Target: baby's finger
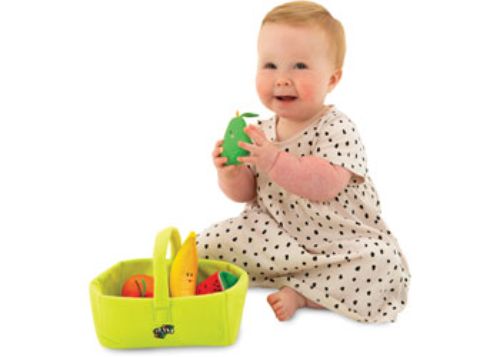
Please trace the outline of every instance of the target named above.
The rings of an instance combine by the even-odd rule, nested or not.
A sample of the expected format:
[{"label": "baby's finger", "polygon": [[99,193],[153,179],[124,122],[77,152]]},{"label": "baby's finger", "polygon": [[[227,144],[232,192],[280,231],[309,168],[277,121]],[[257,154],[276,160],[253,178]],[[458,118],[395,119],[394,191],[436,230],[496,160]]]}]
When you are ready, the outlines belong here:
[{"label": "baby's finger", "polygon": [[223,150],[224,149],[220,146],[216,146],[218,147],[215,147],[212,153],[213,158],[214,157],[219,157]]},{"label": "baby's finger", "polygon": [[241,156],[237,158],[238,161],[242,163],[253,164],[257,163],[256,162],[256,158],[252,156]]},{"label": "baby's finger", "polygon": [[227,157],[218,157],[214,159],[214,164],[219,168],[224,166],[224,165],[227,161]]},{"label": "baby's finger", "polygon": [[255,149],[255,145],[246,143],[247,142],[239,141],[238,144],[238,146],[248,151],[253,152]]},{"label": "baby's finger", "polygon": [[214,150],[220,148],[218,147],[222,147],[223,143],[223,140],[218,140],[215,145],[214,148]]},{"label": "baby's finger", "polygon": [[249,125],[245,128],[245,132],[257,145],[261,145],[264,144],[267,140],[267,139],[263,131],[259,128],[253,125]]}]

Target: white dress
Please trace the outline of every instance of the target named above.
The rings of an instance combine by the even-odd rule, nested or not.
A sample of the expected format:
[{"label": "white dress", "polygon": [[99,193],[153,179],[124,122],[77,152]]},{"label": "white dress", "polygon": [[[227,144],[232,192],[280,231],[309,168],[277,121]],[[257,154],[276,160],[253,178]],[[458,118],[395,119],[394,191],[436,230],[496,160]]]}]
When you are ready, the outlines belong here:
[{"label": "white dress", "polygon": [[248,272],[251,286],[279,288],[285,286],[295,289],[307,298],[331,310],[361,322],[380,322],[395,321],[397,314],[405,307],[410,276],[408,266],[396,240],[382,220],[378,195],[368,174],[365,151],[356,127],[348,117],[332,106],[329,111],[301,132],[287,140],[276,142],[275,117],[258,123],[270,141],[274,142],[280,149],[298,156],[318,156],[349,170],[354,174],[346,188],[330,201],[315,202],[288,192],[270,180],[267,175],[251,167],[256,177],[257,197],[253,202],[247,203],[243,212],[238,216],[218,223],[201,232],[197,238],[199,258],[226,260],[242,267]]}]

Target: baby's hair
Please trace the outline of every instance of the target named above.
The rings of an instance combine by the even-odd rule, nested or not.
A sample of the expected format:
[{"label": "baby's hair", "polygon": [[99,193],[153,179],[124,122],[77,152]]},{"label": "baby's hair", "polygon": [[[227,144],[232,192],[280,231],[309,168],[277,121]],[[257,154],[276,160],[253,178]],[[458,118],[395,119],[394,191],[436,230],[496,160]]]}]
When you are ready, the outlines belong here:
[{"label": "baby's hair", "polygon": [[336,19],[322,6],[310,1],[292,1],[278,6],[272,9],[264,18],[262,22],[261,27],[268,23],[288,24],[294,26],[315,25],[324,30],[330,43],[329,51],[334,63],[336,69],[342,69],[346,50],[345,37],[344,30],[341,22]]}]

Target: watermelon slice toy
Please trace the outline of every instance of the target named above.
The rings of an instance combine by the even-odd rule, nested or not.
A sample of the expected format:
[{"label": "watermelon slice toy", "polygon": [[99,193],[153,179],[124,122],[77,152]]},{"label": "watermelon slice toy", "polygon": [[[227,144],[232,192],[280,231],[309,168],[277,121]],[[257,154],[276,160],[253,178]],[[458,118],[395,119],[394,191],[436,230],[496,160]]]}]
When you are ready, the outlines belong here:
[{"label": "watermelon slice toy", "polygon": [[196,291],[196,295],[200,295],[218,292],[228,289],[236,283],[238,279],[235,275],[225,271],[216,272],[207,278],[197,286]]}]

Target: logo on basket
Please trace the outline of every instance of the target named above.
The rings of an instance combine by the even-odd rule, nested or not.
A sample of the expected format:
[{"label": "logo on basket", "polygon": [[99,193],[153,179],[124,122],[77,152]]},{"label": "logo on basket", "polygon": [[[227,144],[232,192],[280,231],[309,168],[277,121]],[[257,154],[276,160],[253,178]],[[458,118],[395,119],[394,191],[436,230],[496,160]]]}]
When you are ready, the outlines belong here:
[{"label": "logo on basket", "polygon": [[165,338],[167,334],[174,334],[174,325],[161,325],[163,326],[154,329],[153,331],[154,337],[163,339],[164,338]]}]

